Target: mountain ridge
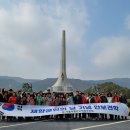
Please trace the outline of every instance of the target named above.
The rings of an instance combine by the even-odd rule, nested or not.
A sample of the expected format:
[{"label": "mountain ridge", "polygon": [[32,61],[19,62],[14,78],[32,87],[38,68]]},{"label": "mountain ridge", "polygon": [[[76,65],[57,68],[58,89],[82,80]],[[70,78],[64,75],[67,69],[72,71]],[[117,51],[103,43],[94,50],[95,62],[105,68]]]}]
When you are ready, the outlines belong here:
[{"label": "mountain ridge", "polygon": [[[34,92],[35,91],[39,91],[47,89],[49,87],[50,87],[56,82],[57,78],[47,78],[42,80],[40,79],[26,79],[18,77],[2,76],[0,76],[0,88],[11,89],[20,89],[22,88],[22,84],[25,83],[31,83],[33,87]],[[90,80],[74,79],[70,78],[69,81],[72,85],[72,86],[78,90],[81,90],[82,91],[92,86],[96,86],[95,85],[107,82],[112,82],[117,84],[123,87],[127,87],[130,88],[130,78],[116,78],[100,80]]]}]

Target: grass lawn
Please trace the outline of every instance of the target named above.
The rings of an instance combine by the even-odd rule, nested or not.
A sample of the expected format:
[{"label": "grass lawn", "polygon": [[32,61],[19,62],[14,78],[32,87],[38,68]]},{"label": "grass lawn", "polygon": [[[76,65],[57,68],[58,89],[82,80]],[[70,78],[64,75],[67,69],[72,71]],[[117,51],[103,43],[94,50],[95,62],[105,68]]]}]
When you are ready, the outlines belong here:
[{"label": "grass lawn", "polygon": [[130,99],[127,99],[127,102],[130,102]]}]

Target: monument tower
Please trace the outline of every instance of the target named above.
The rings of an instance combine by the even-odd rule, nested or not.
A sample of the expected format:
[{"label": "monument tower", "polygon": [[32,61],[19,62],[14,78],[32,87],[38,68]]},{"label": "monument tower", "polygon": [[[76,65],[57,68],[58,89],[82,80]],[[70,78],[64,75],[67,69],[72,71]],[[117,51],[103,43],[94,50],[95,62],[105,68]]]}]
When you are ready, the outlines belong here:
[{"label": "monument tower", "polygon": [[61,54],[60,69],[59,77],[58,78],[55,84],[51,87],[51,91],[54,92],[73,92],[73,87],[72,86],[68,81],[66,71],[66,41],[65,34],[65,30],[63,30],[62,33],[62,41]]}]

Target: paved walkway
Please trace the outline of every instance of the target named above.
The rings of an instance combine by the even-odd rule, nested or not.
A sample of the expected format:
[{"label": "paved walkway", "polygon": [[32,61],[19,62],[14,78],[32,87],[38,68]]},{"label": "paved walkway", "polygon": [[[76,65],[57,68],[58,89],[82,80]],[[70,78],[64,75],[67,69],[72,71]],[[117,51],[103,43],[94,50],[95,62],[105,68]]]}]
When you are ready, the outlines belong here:
[{"label": "paved walkway", "polygon": [[130,116],[128,120],[118,121],[108,121],[110,120],[104,121],[89,121],[91,120],[83,121],[46,121],[48,120],[44,121],[27,122],[0,122],[0,130],[88,130],[86,129],[95,130],[125,130],[130,129]]}]

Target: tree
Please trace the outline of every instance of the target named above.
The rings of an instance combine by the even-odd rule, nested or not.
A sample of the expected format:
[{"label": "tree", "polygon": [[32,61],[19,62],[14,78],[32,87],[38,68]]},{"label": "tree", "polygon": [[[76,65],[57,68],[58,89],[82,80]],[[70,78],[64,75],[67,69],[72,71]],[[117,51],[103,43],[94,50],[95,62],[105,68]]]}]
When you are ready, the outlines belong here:
[{"label": "tree", "polygon": [[85,92],[90,93],[96,93],[98,89],[99,93],[105,92],[108,92],[115,93],[115,92],[119,94],[122,93],[128,98],[130,99],[130,89],[126,88],[127,87],[122,87],[112,82],[104,82],[106,83],[98,84],[96,87],[96,89],[94,89],[94,86],[91,87],[86,90],[85,91]]}]

